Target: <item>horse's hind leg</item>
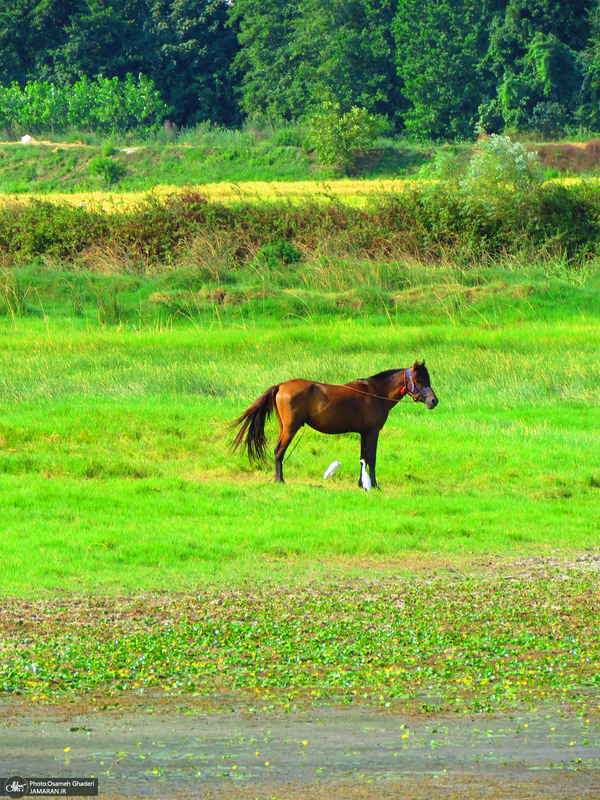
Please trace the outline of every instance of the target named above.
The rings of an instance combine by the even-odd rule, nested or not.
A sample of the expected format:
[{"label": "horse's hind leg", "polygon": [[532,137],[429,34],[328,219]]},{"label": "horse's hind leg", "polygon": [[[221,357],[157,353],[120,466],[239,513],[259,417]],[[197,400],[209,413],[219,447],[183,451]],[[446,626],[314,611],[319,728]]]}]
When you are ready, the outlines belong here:
[{"label": "horse's hind leg", "polygon": [[294,437],[305,421],[300,414],[293,410],[289,401],[282,392],[282,398],[278,397],[275,405],[275,409],[279,425],[279,436],[275,448],[275,482],[284,482],[283,475],[283,462],[286,451]]},{"label": "horse's hind leg", "polygon": [[284,483],[282,466],[286,450],[297,432],[300,426],[295,428],[280,430],[280,434],[275,449],[275,482]]}]

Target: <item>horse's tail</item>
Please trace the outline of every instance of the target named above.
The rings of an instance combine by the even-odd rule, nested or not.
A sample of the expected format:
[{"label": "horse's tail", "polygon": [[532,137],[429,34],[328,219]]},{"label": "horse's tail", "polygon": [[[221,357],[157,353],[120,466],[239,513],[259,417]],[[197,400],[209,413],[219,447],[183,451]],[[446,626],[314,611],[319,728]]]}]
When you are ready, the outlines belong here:
[{"label": "horse's tail", "polygon": [[264,460],[266,456],[266,439],[264,430],[266,422],[269,418],[275,406],[275,399],[280,385],[274,385],[266,391],[232,423],[231,428],[242,425],[232,444],[232,449],[237,449],[243,442],[247,446],[248,456],[250,461]]}]

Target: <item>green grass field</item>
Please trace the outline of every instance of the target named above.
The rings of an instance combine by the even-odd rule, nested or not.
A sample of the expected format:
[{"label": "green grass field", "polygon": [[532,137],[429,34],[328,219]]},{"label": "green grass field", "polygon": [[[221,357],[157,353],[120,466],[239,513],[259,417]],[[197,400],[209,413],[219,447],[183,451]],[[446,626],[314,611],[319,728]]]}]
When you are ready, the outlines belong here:
[{"label": "green grass field", "polygon": [[[256,709],[319,703],[354,702],[425,711],[488,711],[551,703],[572,705],[592,715],[598,708],[598,574],[571,570],[581,551],[597,552],[600,512],[598,318],[518,319],[501,325],[368,323],[363,319],[213,324],[138,331],[132,325],[113,328],[79,320],[5,320],[1,330],[0,568],[2,576],[0,689],[34,703],[87,698],[97,708],[133,702],[149,709],[162,700],[188,708],[222,706],[221,693]],[[380,439],[378,472],[383,489],[366,494],[357,488],[359,446],[356,436],[326,437],[307,429],[285,466],[286,485],[271,483],[272,465],[251,469],[242,454],[230,455],[228,423],[268,385],[297,374],[337,382],[410,362],[425,356],[440,403],[434,412],[405,400],[393,411]],[[343,468],[324,486],[322,472],[335,457]]]},{"label": "green grass field", "polygon": [[[499,327],[369,324],[362,320],[254,324],[139,331],[55,321],[6,321],[1,332],[0,472],[3,485],[1,566],[4,593],[35,593],[53,588],[119,591],[183,587],[245,577],[288,579],[312,573],[370,565],[396,571],[416,555],[463,561],[474,554],[546,553],[596,547],[600,522],[600,381],[597,358],[598,324],[596,318],[547,322],[527,320]],[[268,386],[297,375],[337,383],[411,362],[425,357],[441,404],[432,412],[406,399],[393,410],[380,438],[378,470],[382,490],[366,495],[357,489],[359,446],[357,435],[327,437],[307,428],[284,468],[286,486],[272,484],[273,464],[250,468],[243,453],[231,454],[229,423]],[[325,486],[321,475],[334,458],[343,462],[339,473]],[[276,438],[276,423],[271,423],[271,442]]]}]

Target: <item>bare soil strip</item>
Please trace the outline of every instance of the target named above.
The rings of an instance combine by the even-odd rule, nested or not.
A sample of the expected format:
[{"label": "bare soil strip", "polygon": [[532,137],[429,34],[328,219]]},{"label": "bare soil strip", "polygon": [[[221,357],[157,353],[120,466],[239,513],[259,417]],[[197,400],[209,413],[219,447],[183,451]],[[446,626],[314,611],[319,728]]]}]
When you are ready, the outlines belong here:
[{"label": "bare soil strip", "polygon": [[101,797],[108,798],[290,798],[460,798],[595,798],[600,794],[600,723],[553,708],[508,715],[400,716],[371,709],[322,707],[287,713],[281,711],[251,714],[233,706],[228,713],[208,714],[192,708],[177,712],[163,707],[159,712],[149,713],[132,709],[79,714],[76,706],[32,710],[20,703],[6,702],[1,705],[0,761],[3,771],[27,777],[99,777]]}]

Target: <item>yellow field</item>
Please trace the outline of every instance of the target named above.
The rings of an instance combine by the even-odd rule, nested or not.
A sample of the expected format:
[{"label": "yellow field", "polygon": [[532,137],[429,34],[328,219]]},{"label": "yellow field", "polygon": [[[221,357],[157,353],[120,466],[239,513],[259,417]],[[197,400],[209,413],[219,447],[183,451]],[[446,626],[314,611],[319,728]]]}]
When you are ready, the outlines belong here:
[{"label": "yellow field", "polygon": [[[159,185],[148,191],[134,192],[98,191],[67,194],[58,193],[48,194],[0,194],[0,204],[26,204],[38,200],[56,203],[64,203],[110,212],[133,207],[149,196],[161,198],[191,190],[199,192],[212,202],[234,202],[238,200],[287,200],[291,202],[311,198],[324,201],[335,198],[358,207],[366,204],[368,196],[377,193],[397,193],[418,184],[435,183],[435,180],[413,179],[404,180],[398,179],[360,180],[342,179],[325,182],[308,181],[286,182],[254,182],[197,184],[185,186]],[[553,179],[547,182],[569,185],[581,182],[582,178],[574,177]],[[595,178],[585,178],[590,182],[599,180]]]},{"label": "yellow field", "polygon": [[338,198],[355,205],[362,205],[371,193],[391,193],[401,191],[416,182],[397,179],[387,180],[340,180],[321,183],[311,181],[279,182],[216,183],[203,185],[185,186],[164,185],[155,187],[147,192],[128,192],[124,193],[101,191],[67,194],[0,194],[0,203],[12,203],[23,204],[38,200],[59,203],[65,202],[73,205],[112,211],[134,206],[148,196],[162,197],[190,190],[198,191],[205,195],[209,201],[228,202],[244,199],[277,200],[291,200],[310,197],[324,200],[334,198]]}]

